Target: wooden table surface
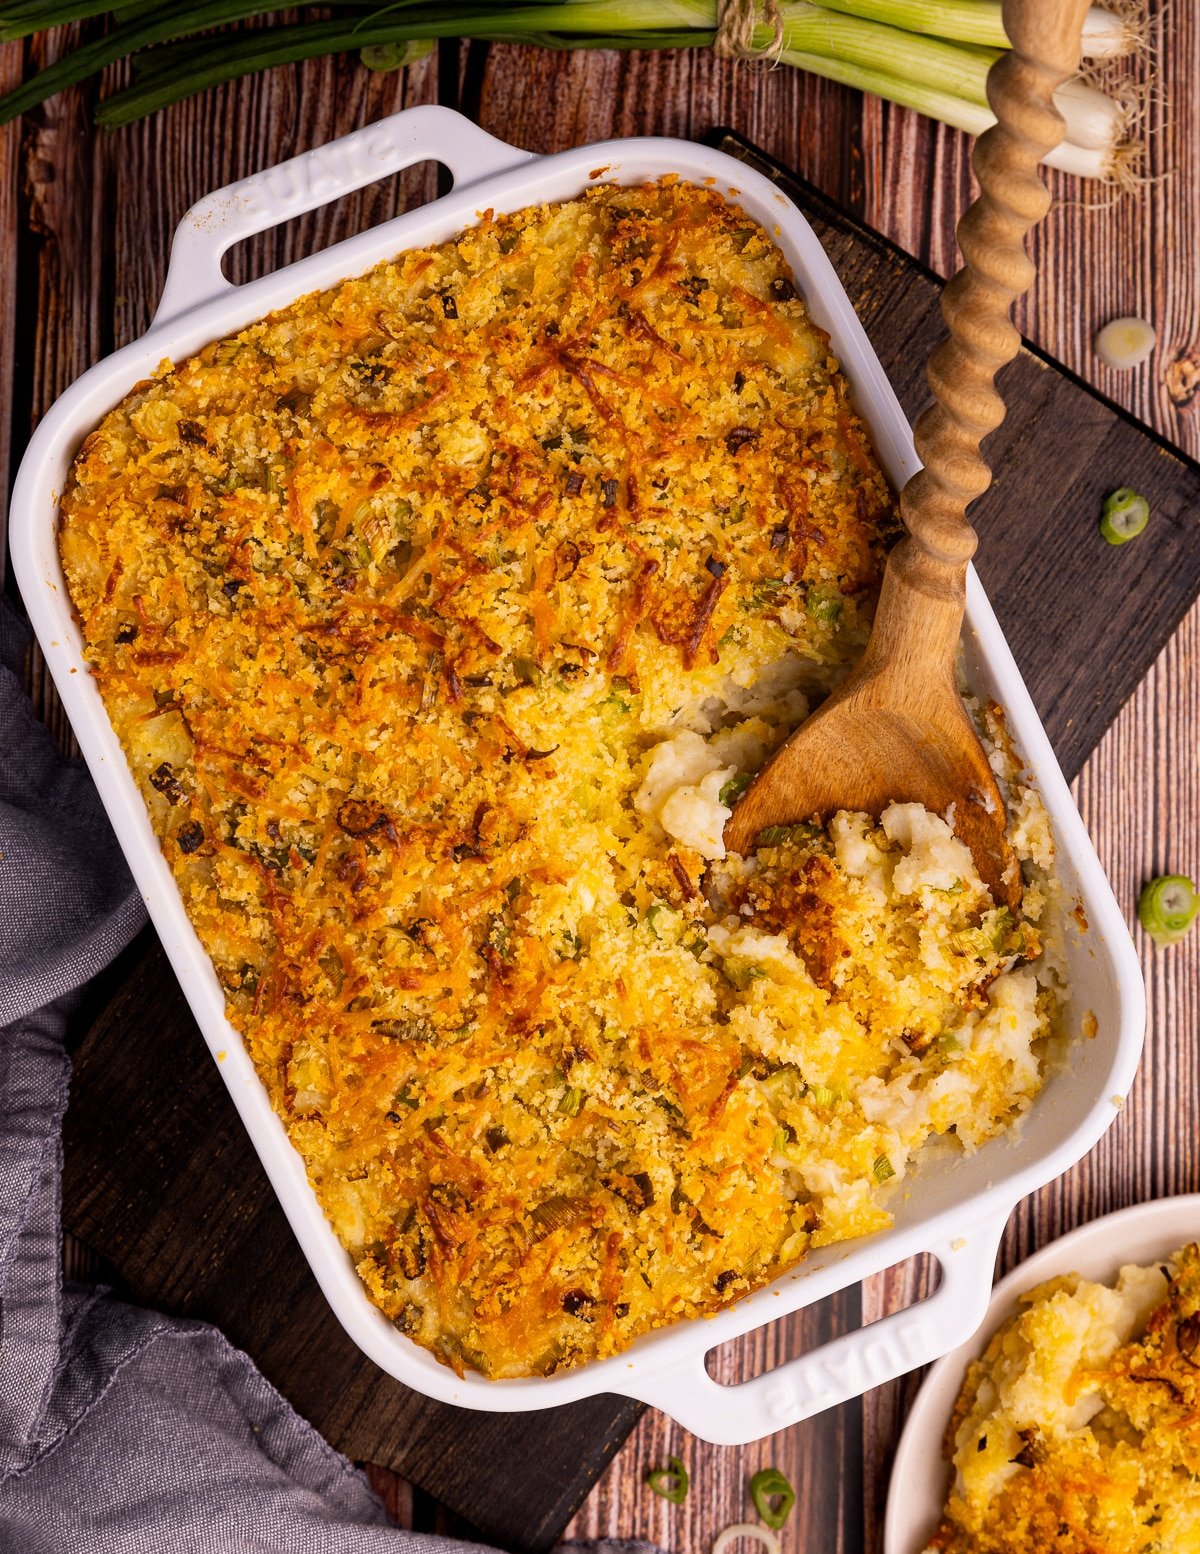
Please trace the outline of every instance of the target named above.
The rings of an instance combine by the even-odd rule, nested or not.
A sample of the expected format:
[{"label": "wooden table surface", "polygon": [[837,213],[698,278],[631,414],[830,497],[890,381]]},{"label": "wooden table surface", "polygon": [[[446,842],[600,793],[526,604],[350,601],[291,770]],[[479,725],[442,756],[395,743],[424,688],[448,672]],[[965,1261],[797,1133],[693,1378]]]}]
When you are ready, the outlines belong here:
[{"label": "wooden table surface", "polygon": [[[785,70],[758,72],[693,53],[554,55],[520,47],[449,46],[401,76],[371,76],[349,62],[282,69],[254,84],[220,89],[142,125],[102,138],[89,125],[90,88],[73,91],[0,132],[0,383],[6,385],[0,427],[0,489],[6,490],[32,423],[83,368],[146,328],[162,284],[171,230],[187,205],[209,189],[411,103],[440,101],[459,106],[504,139],[543,153],[620,134],[700,135],[718,122],[735,127],[943,274],[954,269],[953,226],[971,191],[967,141],[909,113]],[[1152,33],[1163,89],[1148,105],[1153,183],[1119,203],[1090,209],[1091,192],[1056,176],[1057,206],[1034,240],[1039,282],[1018,315],[1026,335],[1192,455],[1200,458],[1200,399],[1177,403],[1189,360],[1200,370],[1200,17],[1195,6],[1152,0]],[[710,1448],[650,1411],[569,1528],[569,1536],[642,1536],[688,1554],[706,1549],[719,1528],[749,1512],[744,1483],[760,1465],[781,1466],[801,1493],[783,1548],[825,1554],[876,1548],[890,1456],[912,1382],[877,1389],[860,1409],[833,1411],[747,1449]],[[1200,934],[1164,953],[1138,935],[1150,996],[1149,1040],[1139,1079],[1117,1123],[1090,1157],[1019,1210],[1004,1247],[1005,1265],[1072,1225],[1129,1202],[1200,1188]],[[1076,798],[1123,908],[1132,920],[1139,885],[1154,872],[1200,873],[1200,605],[1193,610],[1075,783]],[[235,276],[276,264],[434,193],[434,174],[426,167],[257,241],[233,261]],[[1147,367],[1121,375],[1102,367],[1089,348],[1097,326],[1127,312],[1153,320],[1160,345]],[[733,1344],[716,1362],[723,1380],[749,1374],[789,1353],[789,1323]],[[695,1488],[682,1508],[654,1498],[642,1480],[671,1453],[686,1459]],[[868,1282],[863,1306],[870,1319],[911,1297],[920,1275],[901,1269]],[[31,57],[52,58],[71,34],[58,32],[28,48],[0,48],[0,85],[17,80]],[[36,705],[66,743],[69,739],[48,680],[35,660],[29,678]],[[400,1521],[413,1515],[406,1487],[379,1479]],[[1002,534],[983,533],[983,546],[1003,544]]]}]

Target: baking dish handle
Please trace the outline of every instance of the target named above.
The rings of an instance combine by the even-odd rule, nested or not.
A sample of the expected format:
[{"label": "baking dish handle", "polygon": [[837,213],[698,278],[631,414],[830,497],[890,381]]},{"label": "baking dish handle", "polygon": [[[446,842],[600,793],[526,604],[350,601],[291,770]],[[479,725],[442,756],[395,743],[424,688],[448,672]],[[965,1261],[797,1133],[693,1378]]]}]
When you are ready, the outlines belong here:
[{"label": "baking dish handle", "polygon": [[969,1235],[928,1248],[941,1267],[941,1281],[933,1296],[823,1345],[764,1374],[737,1385],[719,1384],[709,1376],[702,1355],[629,1380],[628,1394],[661,1409],[697,1437],[721,1445],[747,1445],[940,1358],[971,1338],[984,1318],[991,1293],[996,1254],[1008,1215],[982,1221]]},{"label": "baking dish handle", "polygon": [[233,244],[423,160],[436,160],[449,168],[456,187],[464,187],[531,160],[534,155],[496,139],[457,112],[434,104],[407,109],[213,192],[191,207],[175,232],[163,294],[151,327],[164,325],[182,313],[235,289],[222,273],[221,258]]}]

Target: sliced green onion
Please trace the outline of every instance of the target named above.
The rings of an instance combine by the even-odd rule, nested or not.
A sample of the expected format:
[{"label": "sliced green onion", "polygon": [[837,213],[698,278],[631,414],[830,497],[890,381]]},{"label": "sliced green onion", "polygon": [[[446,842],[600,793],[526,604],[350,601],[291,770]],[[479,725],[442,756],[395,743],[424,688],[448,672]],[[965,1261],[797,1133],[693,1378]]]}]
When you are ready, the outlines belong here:
[{"label": "sliced green onion", "polygon": [[1146,527],[1150,516],[1150,509],[1147,500],[1131,488],[1123,487],[1112,492],[1105,498],[1102,508],[1100,531],[1105,540],[1112,545],[1121,545],[1141,534]]},{"label": "sliced green onion", "polygon": [[527,656],[518,655],[513,657],[512,664],[513,671],[520,683],[535,686],[541,684],[542,674],[540,668],[532,658]]},{"label": "sliced green onion", "polygon": [[773,1531],[763,1526],[747,1522],[731,1524],[725,1528],[718,1534],[711,1547],[710,1554],[726,1554],[737,1545],[748,1543],[757,1543],[768,1554],[781,1554],[780,1541]]},{"label": "sliced green onion", "polygon": [[1010,934],[1015,926],[1015,918],[1006,906],[986,915],[985,922],[989,925],[987,930],[990,936],[991,947],[998,952],[1003,949]]},{"label": "sliced green onion", "polygon": [[749,787],[753,779],[752,774],[738,773],[728,780],[722,787],[719,793],[719,803],[730,808]]},{"label": "sliced green onion", "polygon": [[767,974],[761,965],[731,956],[723,962],[722,969],[727,980],[738,990],[745,991],[754,981],[766,979]]},{"label": "sliced green onion", "polygon": [[872,1171],[877,1182],[884,1183],[896,1175],[895,1169],[887,1155],[880,1155],[873,1163]]},{"label": "sliced green onion", "polygon": [[659,926],[664,914],[674,914],[674,909],[661,902],[654,902],[646,913],[646,923],[655,937],[661,940],[663,936]]},{"label": "sliced green onion", "polygon": [[814,590],[809,593],[805,601],[806,612],[812,620],[834,624],[841,616],[844,601],[839,597],[824,591]]},{"label": "sliced green onion", "polygon": [[778,1531],[784,1526],[795,1504],[796,1494],[787,1477],[778,1468],[767,1468],[755,1473],[750,1480],[749,1489],[756,1511],[764,1523],[773,1530]]},{"label": "sliced green onion", "polygon": [[679,1505],[683,1503],[687,1496],[689,1488],[689,1476],[680,1459],[674,1456],[668,1456],[668,1468],[651,1470],[646,1474],[646,1482],[654,1493],[673,1504]]},{"label": "sliced green onion", "polygon": [[789,823],[764,827],[757,835],[756,842],[757,847],[770,847],[813,842],[822,836],[822,827],[808,822]]},{"label": "sliced green onion", "polygon": [[1200,896],[1192,879],[1183,875],[1157,876],[1145,885],[1139,897],[1138,915],[1141,925],[1157,944],[1165,946],[1180,942],[1191,929],[1200,915]]},{"label": "sliced green onion", "polygon": [[994,953],[996,948],[991,932],[983,926],[961,929],[953,937],[953,943],[961,955],[984,962]]},{"label": "sliced green onion", "polygon": [[1133,315],[1127,315],[1112,320],[1099,330],[1093,340],[1093,351],[1104,363],[1115,370],[1126,371],[1141,365],[1152,355],[1157,343],[1156,330],[1148,320]]},{"label": "sliced green onion", "polygon": [[559,1102],[558,1109],[560,1113],[570,1117],[578,1115],[584,1101],[584,1091],[577,1087],[568,1087]]}]

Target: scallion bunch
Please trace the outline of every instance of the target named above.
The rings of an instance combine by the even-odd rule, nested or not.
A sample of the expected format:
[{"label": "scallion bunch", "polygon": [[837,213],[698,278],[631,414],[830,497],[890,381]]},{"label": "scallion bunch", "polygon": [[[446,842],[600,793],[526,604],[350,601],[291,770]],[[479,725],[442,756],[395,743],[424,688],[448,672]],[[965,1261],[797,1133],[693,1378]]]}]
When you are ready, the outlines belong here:
[{"label": "scallion bunch", "polygon": [[[105,16],[110,20],[105,34],[73,50],[0,100],[0,123],[127,56],[133,57],[134,83],[98,104],[96,119],[108,128],[126,124],[208,87],[269,67],[354,49],[371,69],[398,68],[427,53],[440,38],[526,42],[557,49],[713,47],[722,12],[718,0],[536,0],[522,5],[418,3],[414,0],[365,5],[361,0],[325,0],[316,17],[286,22],[275,21],[281,6],[261,0],[0,0],[0,41],[15,40],[51,26]],[[976,135],[994,122],[984,91],[988,67],[1006,45],[998,0],[781,0],[782,37],[766,24],[756,27],[751,48],[764,56],[893,101]],[[1137,153],[1132,137],[1136,93],[1103,91],[1084,77],[1142,50],[1141,28],[1127,8],[1137,0],[1110,0],[1107,7],[1093,6],[1085,25],[1080,78],[1067,83],[1057,98],[1067,125],[1066,140],[1047,162],[1084,178],[1119,178]]]}]

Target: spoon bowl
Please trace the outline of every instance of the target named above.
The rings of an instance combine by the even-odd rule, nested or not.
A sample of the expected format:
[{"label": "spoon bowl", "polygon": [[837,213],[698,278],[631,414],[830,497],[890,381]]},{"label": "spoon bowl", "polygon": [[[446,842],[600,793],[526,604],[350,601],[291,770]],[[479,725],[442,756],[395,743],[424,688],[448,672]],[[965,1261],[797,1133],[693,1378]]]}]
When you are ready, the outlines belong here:
[{"label": "spoon bowl", "polygon": [[[956,686],[953,653],[932,655],[924,666],[917,655],[927,648],[927,621],[907,652],[879,653],[880,642],[892,642],[913,615],[881,631],[880,618],[896,607],[896,576],[905,566],[901,555],[886,576],[872,637],[865,657],[847,681],[830,696],[770,760],[735,807],[723,836],[727,850],[752,853],[757,834],[766,827],[801,820],[826,823],[839,808],[878,816],[891,802],[916,802],[950,820],[955,833],[970,849],[981,878],[997,902],[1016,910],[1021,894],[1020,870],[1007,838],[1004,803],[985,751]],[[949,612],[956,638],[960,622]]]}]

